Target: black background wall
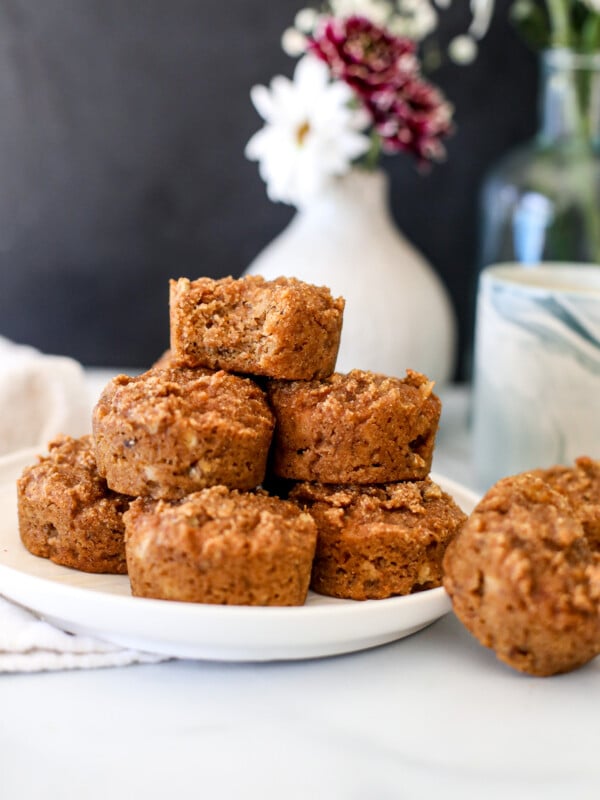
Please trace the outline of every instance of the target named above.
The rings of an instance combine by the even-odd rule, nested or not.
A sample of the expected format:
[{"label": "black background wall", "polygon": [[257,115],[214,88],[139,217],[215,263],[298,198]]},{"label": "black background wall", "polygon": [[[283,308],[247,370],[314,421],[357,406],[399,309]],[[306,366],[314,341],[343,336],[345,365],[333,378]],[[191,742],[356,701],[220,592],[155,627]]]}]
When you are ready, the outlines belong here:
[{"label": "black background wall", "polygon": [[[294,209],[269,202],[255,164],[243,159],[244,144],[261,123],[248,100],[253,83],[267,83],[276,72],[291,75],[295,62],[280,51],[280,36],[303,3],[299,0],[0,0],[0,334],[47,351],[72,355],[88,365],[148,366],[168,344],[167,284],[169,277],[238,274],[290,219]],[[536,59],[517,38],[508,21],[508,0],[498,0],[491,29],[473,66],[444,65],[434,76],[456,107],[457,132],[449,143],[449,159],[424,178],[408,157],[387,158],[385,165],[391,176],[393,212],[400,226],[433,263],[450,289],[460,319],[462,348],[467,348],[470,298],[477,252],[477,195],[484,172],[508,148],[532,134],[536,119]],[[468,22],[467,0],[455,0],[450,10],[442,13],[438,37],[445,41]]]}]

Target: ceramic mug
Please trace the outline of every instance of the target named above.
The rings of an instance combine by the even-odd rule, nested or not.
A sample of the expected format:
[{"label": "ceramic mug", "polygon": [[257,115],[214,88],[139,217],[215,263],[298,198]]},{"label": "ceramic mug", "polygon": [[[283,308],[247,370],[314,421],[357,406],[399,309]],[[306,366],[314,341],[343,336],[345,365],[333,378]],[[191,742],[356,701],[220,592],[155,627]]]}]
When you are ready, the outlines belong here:
[{"label": "ceramic mug", "polygon": [[479,281],[476,317],[473,412],[473,450],[476,479],[482,492],[502,477],[539,467],[571,463],[577,456],[585,454],[600,460],[600,265],[550,263],[531,267],[508,264],[495,265],[484,270]]}]

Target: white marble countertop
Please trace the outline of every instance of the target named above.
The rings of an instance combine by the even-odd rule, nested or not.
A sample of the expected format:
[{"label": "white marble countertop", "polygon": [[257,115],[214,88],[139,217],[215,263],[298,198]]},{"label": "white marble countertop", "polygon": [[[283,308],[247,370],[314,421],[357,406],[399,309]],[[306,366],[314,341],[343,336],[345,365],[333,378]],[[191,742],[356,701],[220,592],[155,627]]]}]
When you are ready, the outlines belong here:
[{"label": "white marble countertop", "polygon": [[[543,679],[523,676],[504,666],[473,640],[451,613],[425,630],[394,643],[355,654],[298,662],[250,664],[184,661],[87,671],[0,676],[0,799],[5,800],[105,800],[109,798],[254,798],[264,800],[323,798],[330,800],[466,799],[598,798],[600,791],[600,733],[596,698],[600,685],[600,659],[569,675]],[[444,391],[444,417],[437,445],[436,470],[471,486],[466,392],[454,389]]]}]

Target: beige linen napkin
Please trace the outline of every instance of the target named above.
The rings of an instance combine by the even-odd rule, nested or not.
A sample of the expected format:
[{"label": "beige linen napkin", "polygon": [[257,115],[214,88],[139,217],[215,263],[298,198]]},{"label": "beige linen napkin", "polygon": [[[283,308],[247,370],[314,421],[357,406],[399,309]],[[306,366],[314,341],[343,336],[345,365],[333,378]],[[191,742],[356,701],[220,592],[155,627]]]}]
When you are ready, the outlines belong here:
[{"label": "beige linen napkin", "polygon": [[65,357],[44,355],[32,348],[14,344],[0,336],[0,456],[32,445],[43,447],[59,432],[79,437],[90,430],[90,406],[83,368],[76,361]]},{"label": "beige linen napkin", "polygon": [[[69,358],[45,355],[32,348],[14,344],[0,336],[0,474],[0,482],[6,481],[7,474],[14,475],[14,464],[18,463],[20,451],[34,447],[42,454],[50,440],[60,433],[78,436],[90,432],[92,403],[84,370],[77,362]],[[27,672],[81,668],[119,666],[126,664],[161,661],[165,658],[121,648],[89,637],[69,634],[37,618],[34,614],[2,597],[2,577],[0,573],[0,672]],[[34,450],[28,453],[31,463],[35,463]],[[0,525],[8,523],[0,518]]]}]

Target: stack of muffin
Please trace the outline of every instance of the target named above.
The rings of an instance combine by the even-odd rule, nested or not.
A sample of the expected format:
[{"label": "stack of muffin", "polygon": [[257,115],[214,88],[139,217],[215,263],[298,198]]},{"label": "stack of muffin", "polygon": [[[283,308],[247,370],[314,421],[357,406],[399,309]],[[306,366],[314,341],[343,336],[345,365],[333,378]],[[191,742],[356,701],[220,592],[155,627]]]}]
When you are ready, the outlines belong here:
[{"label": "stack of muffin", "polygon": [[[117,376],[105,389],[93,412],[93,435],[75,441],[64,436],[49,445],[49,455],[25,470],[18,483],[21,540],[30,551],[67,566],[90,571],[128,572],[134,595],[197,602],[262,605],[298,605],[304,602],[310,584],[319,593],[354,599],[380,598],[441,585],[441,556],[465,518],[452,499],[428,478],[441,405],[426,377],[409,371],[403,380],[355,370],[347,375],[333,374],[341,332],[344,301],[333,298],[327,289],[284,278],[268,282],[259,277],[171,281],[171,351],[140,377]],[[286,493],[276,497],[272,488],[285,481]]]}]

